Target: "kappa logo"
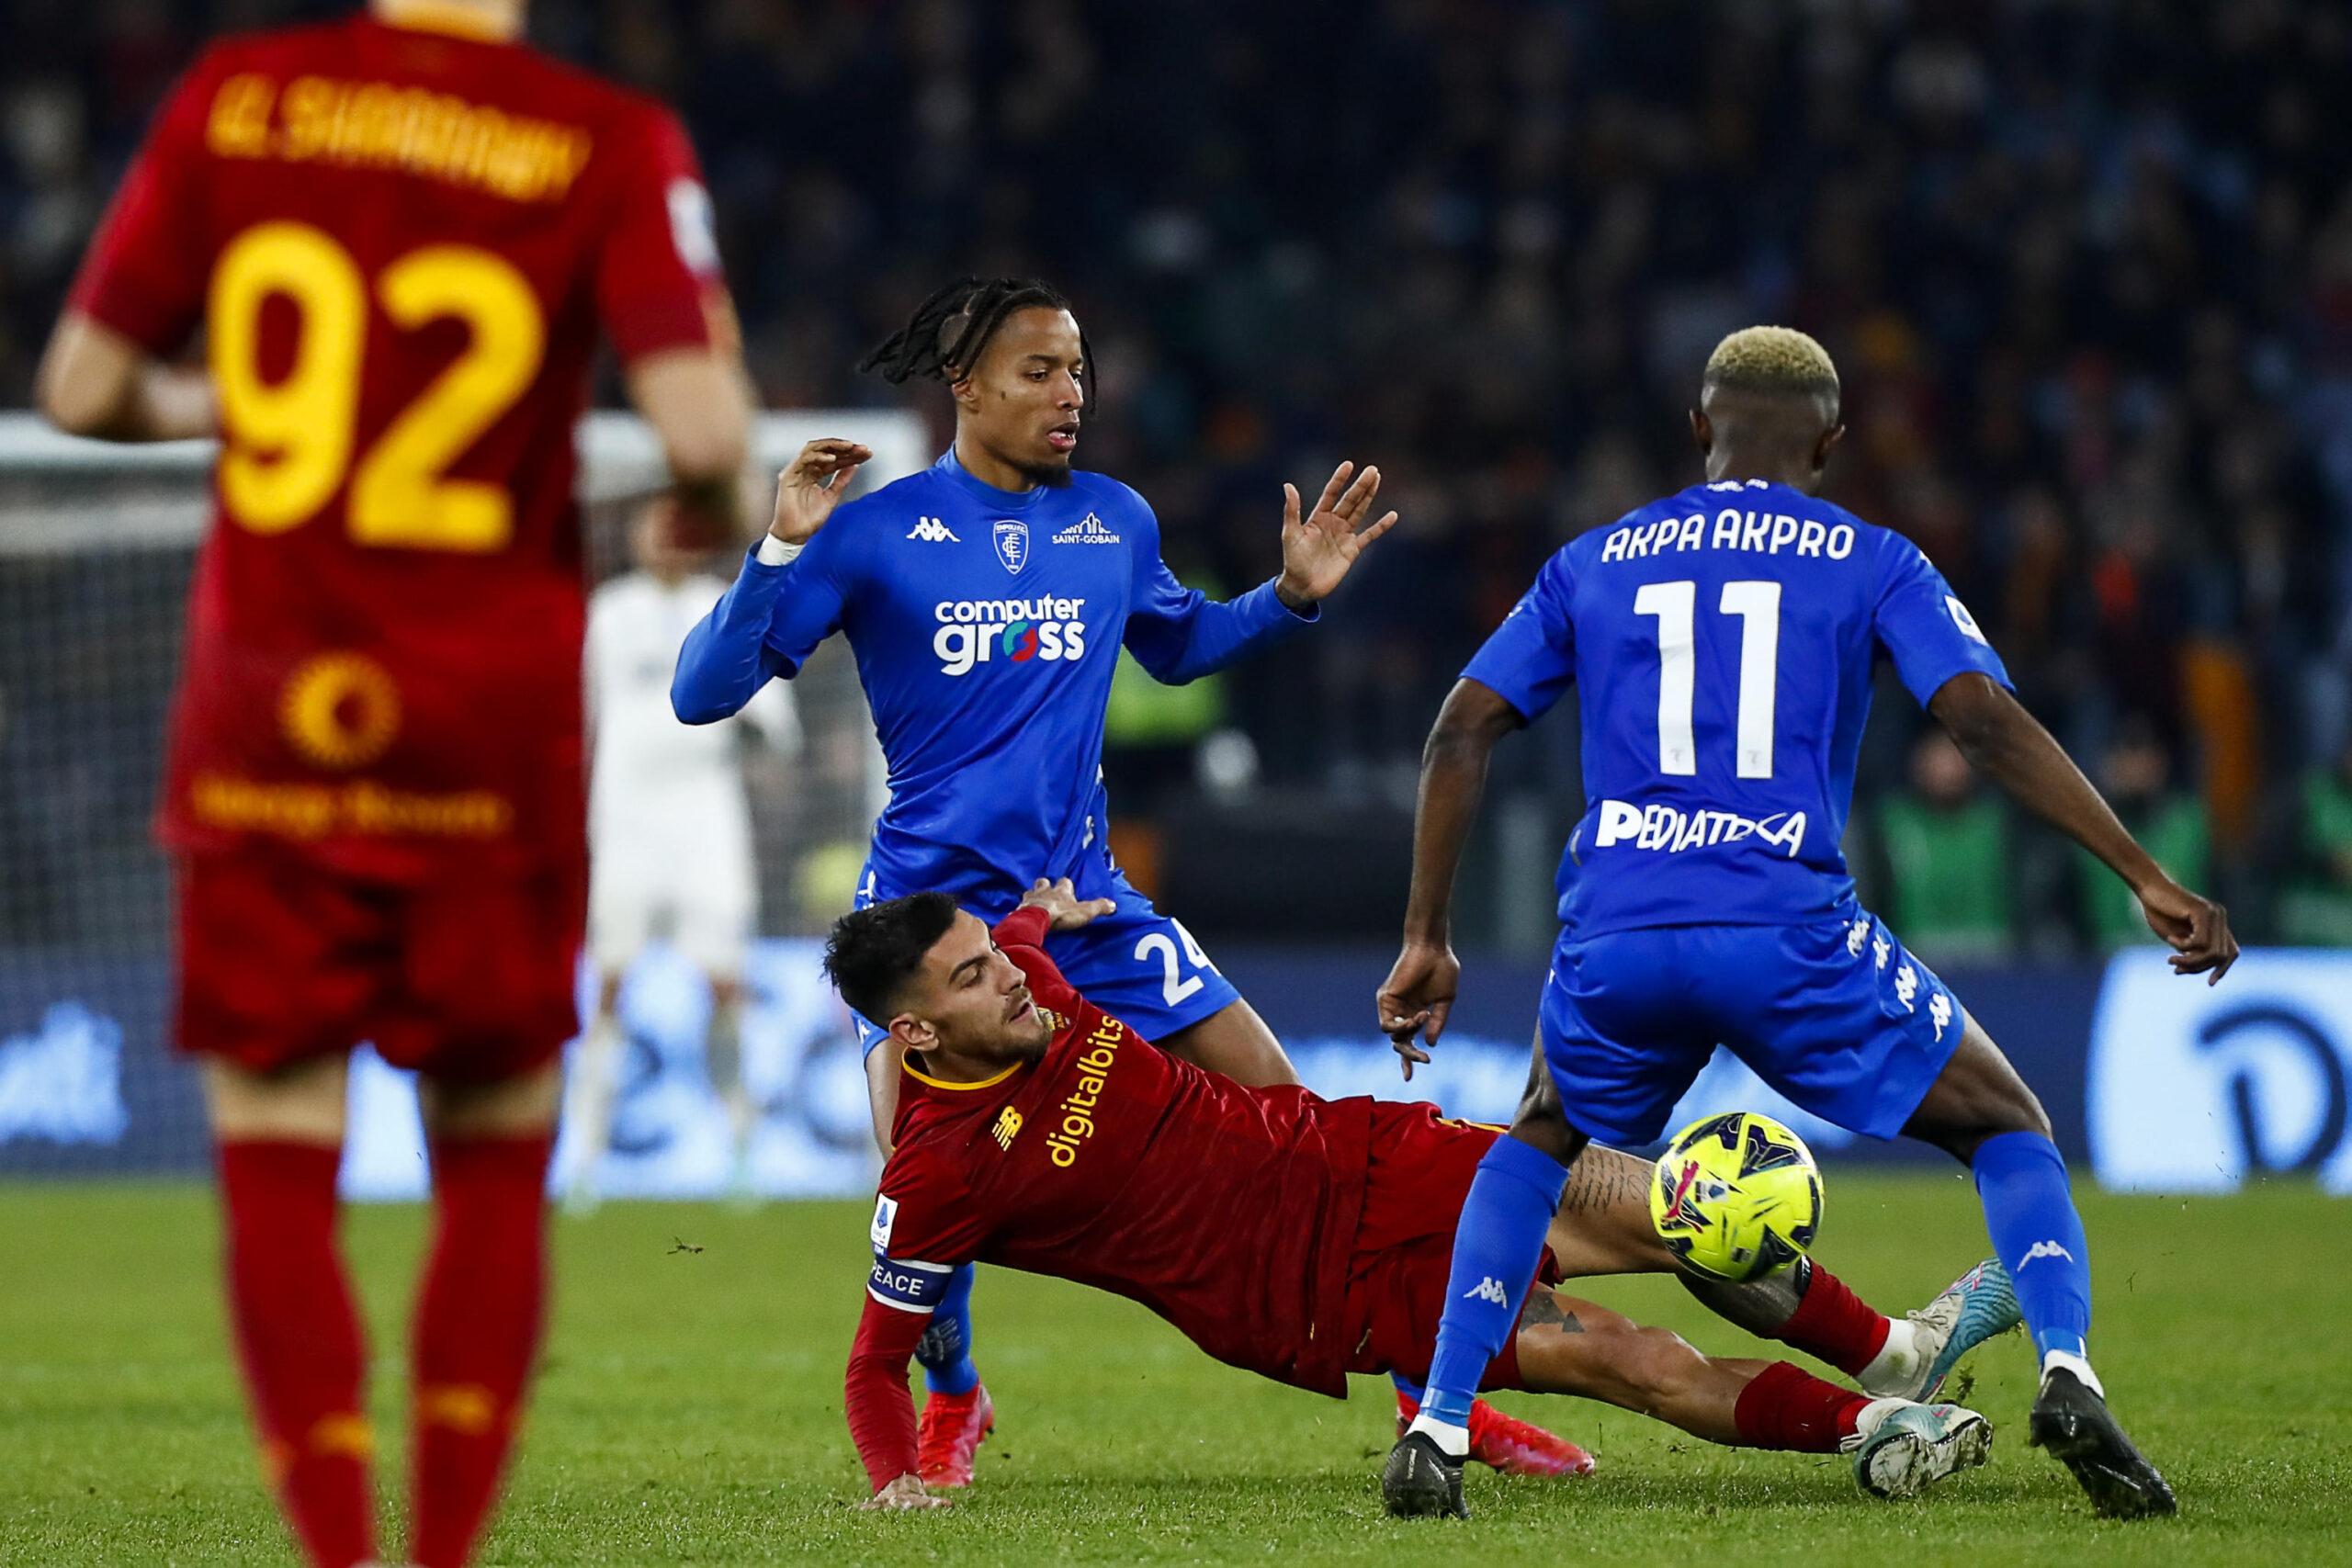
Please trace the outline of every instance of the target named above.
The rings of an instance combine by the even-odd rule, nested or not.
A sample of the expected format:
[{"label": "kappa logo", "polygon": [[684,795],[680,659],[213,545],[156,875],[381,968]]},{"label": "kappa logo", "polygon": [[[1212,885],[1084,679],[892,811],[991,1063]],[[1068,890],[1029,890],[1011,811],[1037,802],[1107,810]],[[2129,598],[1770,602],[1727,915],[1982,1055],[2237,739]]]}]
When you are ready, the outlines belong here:
[{"label": "kappa logo", "polygon": [[2058,1241],[2052,1239],[2035,1242],[2018,1265],[2018,1272],[2021,1274],[2024,1269],[2035,1260],[2045,1258],[2064,1258],[2071,1262],[2075,1261],[2072,1254]]},{"label": "kappa logo", "polygon": [[1108,527],[1096,513],[1090,512],[1079,522],[1064,528],[1050,536],[1050,542],[1057,545],[1073,544],[1083,545],[1114,545],[1121,542],[1121,536]]},{"label": "kappa logo", "polygon": [[1508,1306],[1508,1293],[1501,1282],[1494,1277],[1488,1276],[1484,1278],[1477,1286],[1464,1293],[1464,1299],[1480,1299],[1499,1306]]},{"label": "kappa logo", "polygon": [[1001,1149],[1009,1151],[1011,1145],[1021,1130],[1024,1121],[1018,1111],[1011,1106],[1006,1106],[1001,1111],[991,1131],[991,1135]]},{"label": "kappa logo", "polygon": [[919,518],[906,537],[933,543],[961,541],[939,518],[924,516]]},{"label": "kappa logo", "polygon": [[1012,519],[1000,519],[991,524],[992,539],[996,555],[1010,574],[1018,576],[1028,559],[1030,547],[1029,531],[1025,522]]}]

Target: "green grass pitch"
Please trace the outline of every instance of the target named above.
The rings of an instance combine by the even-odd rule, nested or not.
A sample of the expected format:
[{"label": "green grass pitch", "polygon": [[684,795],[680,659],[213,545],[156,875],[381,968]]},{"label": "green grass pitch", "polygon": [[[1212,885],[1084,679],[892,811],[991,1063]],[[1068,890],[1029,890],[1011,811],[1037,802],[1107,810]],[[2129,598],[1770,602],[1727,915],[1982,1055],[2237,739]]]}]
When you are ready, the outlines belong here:
[{"label": "green grass pitch", "polygon": [[[979,1360],[1001,1410],[975,1491],[954,1510],[922,1517],[859,1514],[864,1485],[840,1418],[840,1368],[863,1293],[865,1205],[788,1205],[743,1213],[696,1206],[623,1205],[557,1226],[560,1292],[523,1462],[485,1561],[519,1563],[1394,1561],[1475,1553],[1482,1564],[1575,1561],[1737,1564],[2295,1563],[2352,1561],[2352,1356],[2342,1337],[2352,1263],[2352,1208],[2280,1183],[2231,1200],[2086,1199],[2099,1297],[2094,1347],[2120,1413],[2179,1489],[2179,1520],[2127,1526],[2095,1521],[2064,1472],[2022,1442],[2031,1371],[2021,1338],[1997,1340],[1973,1359],[1973,1401],[2000,1428],[1992,1463],[1908,1506],[1864,1499],[1838,1461],[1716,1450],[1632,1416],[1555,1398],[1509,1400],[1594,1449],[1600,1473],[1565,1483],[1510,1481],[1473,1469],[1470,1523],[1398,1525],[1380,1516],[1374,1477],[1393,1416],[1385,1382],[1363,1379],[1342,1404],[1217,1367],[1131,1303],[1056,1282],[984,1269],[976,1298]],[[6,1288],[0,1291],[0,1563],[287,1563],[293,1560],[261,1491],[220,1326],[211,1200],[195,1187],[0,1186]],[[1914,1305],[1983,1251],[1973,1195],[1957,1177],[1867,1177],[1831,1169],[1822,1258],[1884,1307]],[[398,1479],[403,1301],[422,1235],[417,1209],[356,1209],[345,1224],[380,1358],[375,1391],[388,1496]],[[1694,1309],[1668,1281],[1592,1281],[1592,1296],[1724,1353],[1758,1353],[1755,1342]]]}]

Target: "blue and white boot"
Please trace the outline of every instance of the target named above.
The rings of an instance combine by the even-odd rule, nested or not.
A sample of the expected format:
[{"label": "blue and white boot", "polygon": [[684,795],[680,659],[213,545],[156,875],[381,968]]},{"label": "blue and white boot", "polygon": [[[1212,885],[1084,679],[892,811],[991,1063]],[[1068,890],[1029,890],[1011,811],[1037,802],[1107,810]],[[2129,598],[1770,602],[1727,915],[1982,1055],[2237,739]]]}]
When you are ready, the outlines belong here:
[{"label": "blue and white boot", "polygon": [[2021,1314],[2008,1273],[1997,1258],[1987,1258],[1969,1270],[1929,1303],[1894,1325],[1888,1348],[1857,1379],[1865,1391],[1877,1397],[1931,1402],[1962,1359],[1982,1342],[2020,1325]]},{"label": "blue and white boot", "polygon": [[1848,1443],[1853,1452],[1856,1482],[1867,1494],[1889,1500],[1909,1499],[1953,1473],[1985,1463],[1990,1452],[1994,1430],[1982,1414],[1952,1404],[1897,1404],[1890,1401],[1875,1403],[1862,1413],[1861,1428]]}]

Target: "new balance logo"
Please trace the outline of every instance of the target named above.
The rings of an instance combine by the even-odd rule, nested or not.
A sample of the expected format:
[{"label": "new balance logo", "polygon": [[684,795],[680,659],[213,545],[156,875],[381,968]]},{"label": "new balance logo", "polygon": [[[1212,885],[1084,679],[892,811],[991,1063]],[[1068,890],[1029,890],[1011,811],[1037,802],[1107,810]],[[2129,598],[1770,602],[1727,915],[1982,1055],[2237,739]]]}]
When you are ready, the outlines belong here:
[{"label": "new balance logo", "polygon": [[1508,1293],[1500,1281],[1493,1277],[1484,1277],[1479,1285],[1464,1293],[1464,1299],[1480,1299],[1499,1306],[1508,1306]]},{"label": "new balance logo", "polygon": [[930,517],[920,517],[906,537],[912,539],[920,539],[929,542],[961,542],[940,519]]},{"label": "new balance logo", "polygon": [[2064,1258],[2071,1262],[2075,1261],[2071,1253],[2061,1244],[2054,1240],[2044,1240],[2034,1243],[2018,1265],[2018,1272],[2021,1273],[2025,1268],[2037,1259],[2047,1258]]},{"label": "new balance logo", "polygon": [[992,1136],[1001,1148],[1007,1150],[1023,1125],[1023,1119],[1020,1112],[1010,1105],[1002,1109],[992,1130]]}]

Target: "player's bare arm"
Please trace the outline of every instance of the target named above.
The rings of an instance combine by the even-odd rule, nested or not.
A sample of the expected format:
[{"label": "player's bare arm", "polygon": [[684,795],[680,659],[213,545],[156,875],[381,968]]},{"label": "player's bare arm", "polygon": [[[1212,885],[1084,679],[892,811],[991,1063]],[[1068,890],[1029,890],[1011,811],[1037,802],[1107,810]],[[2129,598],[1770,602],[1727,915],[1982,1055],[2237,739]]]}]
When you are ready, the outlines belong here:
[{"label": "player's bare arm", "polygon": [[768,534],[781,544],[789,547],[805,546],[822,527],[847,493],[860,467],[872,458],[871,449],[858,443],[836,438],[822,438],[806,443],[792,463],[779,473],[775,502]]},{"label": "player's bare arm", "polygon": [[35,394],[40,412],[53,424],[69,434],[117,442],[138,443],[209,437],[219,430],[211,380],[200,368],[159,361],[129,338],[80,311],[67,311],[54,330],[38,371]]},{"label": "player's bare arm", "polygon": [[1498,741],[1524,724],[1517,710],[1484,683],[1464,678],[1450,692],[1426,743],[1417,797],[1412,874],[1402,953],[1374,998],[1379,1027],[1391,1037],[1408,1081],[1415,1065],[1430,1059],[1414,1037],[1419,1031],[1427,1045],[1435,1045],[1444,1028],[1458,988],[1460,965],[1450,945],[1450,906],[1456,872],[1478,809],[1492,750]]},{"label": "player's bare arm", "polygon": [[1341,462],[1327,482],[1313,511],[1301,518],[1301,496],[1295,486],[1286,483],[1282,537],[1283,570],[1276,586],[1277,598],[1295,612],[1308,609],[1337,590],[1364,549],[1395,525],[1399,514],[1390,510],[1368,526],[1358,527],[1377,497],[1381,478],[1378,468],[1368,466],[1357,474],[1352,462]]},{"label": "player's bare arm", "polygon": [[742,489],[749,441],[750,399],[740,357],[734,350],[713,346],[673,349],[647,355],[629,365],[625,380],[630,402],[654,428],[681,504],[727,538],[740,535],[744,506]]},{"label": "player's bare arm", "polygon": [[1050,882],[1039,877],[1020,902],[1019,908],[1037,908],[1047,911],[1052,931],[1066,931],[1080,929],[1096,919],[1114,912],[1114,901],[1106,897],[1079,899],[1070,878],[1065,877]]},{"label": "player's bare arm", "polygon": [[1930,700],[1930,713],[1947,729],[1973,766],[1995,779],[2017,800],[2101,860],[2132,888],[2151,930],[2176,951],[2169,963],[2182,975],[2208,974],[2216,984],[2235,962],[2239,950],[2222,907],[2177,884],[2139,844],[2052,736],[2008,692],[1982,673],[1963,673],[1946,682]]}]

